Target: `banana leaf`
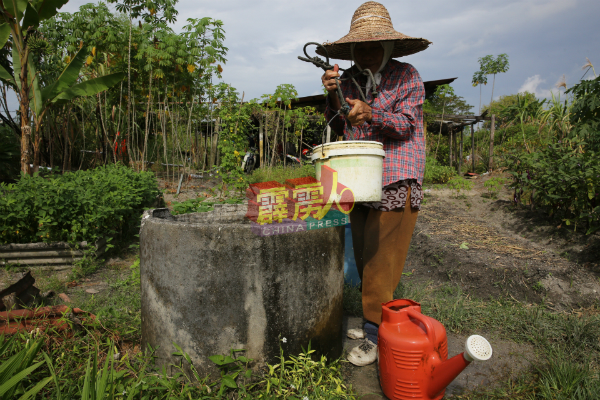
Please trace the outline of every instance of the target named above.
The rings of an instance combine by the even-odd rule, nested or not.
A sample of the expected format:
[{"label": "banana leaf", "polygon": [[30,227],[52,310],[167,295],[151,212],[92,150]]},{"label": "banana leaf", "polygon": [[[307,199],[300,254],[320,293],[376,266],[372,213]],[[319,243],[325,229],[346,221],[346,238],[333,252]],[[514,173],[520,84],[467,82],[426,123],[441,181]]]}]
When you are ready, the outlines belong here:
[{"label": "banana leaf", "polygon": [[0,48],[3,48],[6,44],[10,35],[11,31],[10,29],[10,25],[6,23],[4,23],[0,25]]},{"label": "banana leaf", "polygon": [[[36,8],[40,21],[42,21],[50,18],[57,14],[58,10],[65,4],[69,1],[67,0],[41,0],[36,4]],[[4,0],[9,1],[11,0]]]},{"label": "banana leaf", "polygon": [[20,92],[21,88],[21,82],[19,78],[20,73],[21,69],[20,56],[18,51],[14,45],[12,47],[12,57],[14,76],[14,82]]},{"label": "banana leaf", "polygon": [[[28,81],[33,83],[29,90],[30,104],[31,109],[35,112],[35,115],[39,117],[43,109],[42,93],[39,86],[39,81],[36,69],[31,56],[30,54],[27,65],[28,69]],[[32,81],[32,77],[34,77]]]},{"label": "banana leaf", "polygon": [[85,60],[85,51],[79,50],[68,65],[63,71],[57,80],[52,84],[44,88],[41,93],[44,102],[51,101],[58,95],[66,89],[74,85],[79,77],[79,73]]},{"label": "banana leaf", "polygon": [[58,104],[63,104],[71,100],[76,97],[91,96],[106,90],[107,90],[124,79],[124,73],[115,73],[96,78],[91,79],[75,85],[64,91],[54,98],[52,102]]},{"label": "banana leaf", "polygon": [[[28,2],[27,0],[3,0],[4,9],[18,21],[20,21],[27,6]],[[14,9],[16,4],[16,10]]]},{"label": "banana leaf", "polygon": [[27,31],[27,29],[31,26],[35,28],[37,28],[39,24],[39,17],[37,12],[32,6],[30,3],[27,3],[27,8],[23,19],[22,26],[22,31]]}]

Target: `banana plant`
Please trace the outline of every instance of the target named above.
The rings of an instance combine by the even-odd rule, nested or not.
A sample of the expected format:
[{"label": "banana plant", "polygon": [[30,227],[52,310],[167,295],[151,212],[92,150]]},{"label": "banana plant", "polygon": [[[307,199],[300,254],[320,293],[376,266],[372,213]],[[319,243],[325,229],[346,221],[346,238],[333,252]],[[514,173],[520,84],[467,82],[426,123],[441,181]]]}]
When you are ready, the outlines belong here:
[{"label": "banana plant", "polygon": [[13,74],[0,65],[0,79],[14,88],[19,101],[21,124],[21,169],[23,173],[29,173],[29,145],[31,132],[30,119],[30,111],[33,111],[33,120],[35,128],[35,149],[39,150],[41,124],[45,113],[53,104],[59,104],[68,102],[76,97],[94,95],[111,87],[123,79],[123,73],[115,73],[91,79],[78,83],[80,70],[84,63],[86,54],[80,49],[55,82],[41,89],[34,59],[35,53],[43,50],[48,44],[37,30],[40,22],[53,17],[68,0],[0,0],[0,49],[10,41],[12,52]]}]

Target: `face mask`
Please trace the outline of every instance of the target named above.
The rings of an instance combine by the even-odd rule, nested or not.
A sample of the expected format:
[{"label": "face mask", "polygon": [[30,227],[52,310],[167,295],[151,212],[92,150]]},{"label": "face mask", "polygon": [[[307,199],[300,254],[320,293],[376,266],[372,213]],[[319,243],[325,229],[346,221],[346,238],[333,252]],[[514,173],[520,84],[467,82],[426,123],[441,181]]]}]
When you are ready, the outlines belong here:
[{"label": "face mask", "polygon": [[[384,53],[381,65],[375,74],[374,73],[375,84],[379,86],[381,79],[381,72],[386,65],[390,58],[394,48],[395,41],[380,41],[379,43],[381,44],[384,50]],[[360,71],[364,71],[361,67],[356,61],[354,55],[354,50],[356,43],[351,43],[351,56],[357,67]],[[366,87],[369,88],[372,84],[370,76],[369,75]]]}]

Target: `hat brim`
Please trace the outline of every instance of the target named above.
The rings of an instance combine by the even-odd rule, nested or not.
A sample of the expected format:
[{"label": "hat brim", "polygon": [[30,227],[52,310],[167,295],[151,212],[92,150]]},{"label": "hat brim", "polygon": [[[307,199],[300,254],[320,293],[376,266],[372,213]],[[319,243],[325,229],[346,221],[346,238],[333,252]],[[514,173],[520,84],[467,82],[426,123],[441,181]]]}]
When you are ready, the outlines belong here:
[{"label": "hat brim", "polygon": [[[390,58],[396,58],[411,55],[427,49],[432,43],[426,39],[422,38],[412,38],[398,33],[400,37],[389,37],[392,35],[383,35],[379,37],[374,37],[364,38],[347,36],[333,43],[324,43],[323,45],[327,50],[329,58],[334,59],[345,60],[352,61],[351,52],[351,44],[355,43],[379,41],[395,41],[395,45]],[[321,47],[316,49],[316,53],[322,56],[327,56]]]}]

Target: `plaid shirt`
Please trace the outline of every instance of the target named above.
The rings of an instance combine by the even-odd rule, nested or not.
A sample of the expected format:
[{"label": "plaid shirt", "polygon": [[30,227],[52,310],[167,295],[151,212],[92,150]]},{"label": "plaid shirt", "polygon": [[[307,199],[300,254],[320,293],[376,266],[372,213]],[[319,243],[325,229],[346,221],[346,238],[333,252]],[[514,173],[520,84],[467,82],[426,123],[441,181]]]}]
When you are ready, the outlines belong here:
[{"label": "plaid shirt", "polygon": [[[406,179],[416,179],[418,183],[422,185],[425,166],[425,140],[423,126],[423,116],[422,105],[424,101],[425,92],[422,80],[416,69],[412,65],[391,59],[381,72],[382,78],[377,88],[378,94],[377,98],[372,105],[372,121],[355,128],[355,140],[368,140],[382,142],[386,154],[383,166],[383,186]],[[339,115],[331,123],[332,129],[339,135],[343,134],[346,140],[350,140],[352,134],[348,130],[344,116]],[[346,98],[361,99],[355,84],[350,79],[340,83],[342,90]],[[368,102],[372,99],[370,91],[364,91],[367,77],[361,75],[357,80],[366,96]],[[329,106],[329,96],[327,96],[327,104],[325,114],[328,122],[336,113]],[[341,78],[346,78],[348,74],[344,73]]]}]

